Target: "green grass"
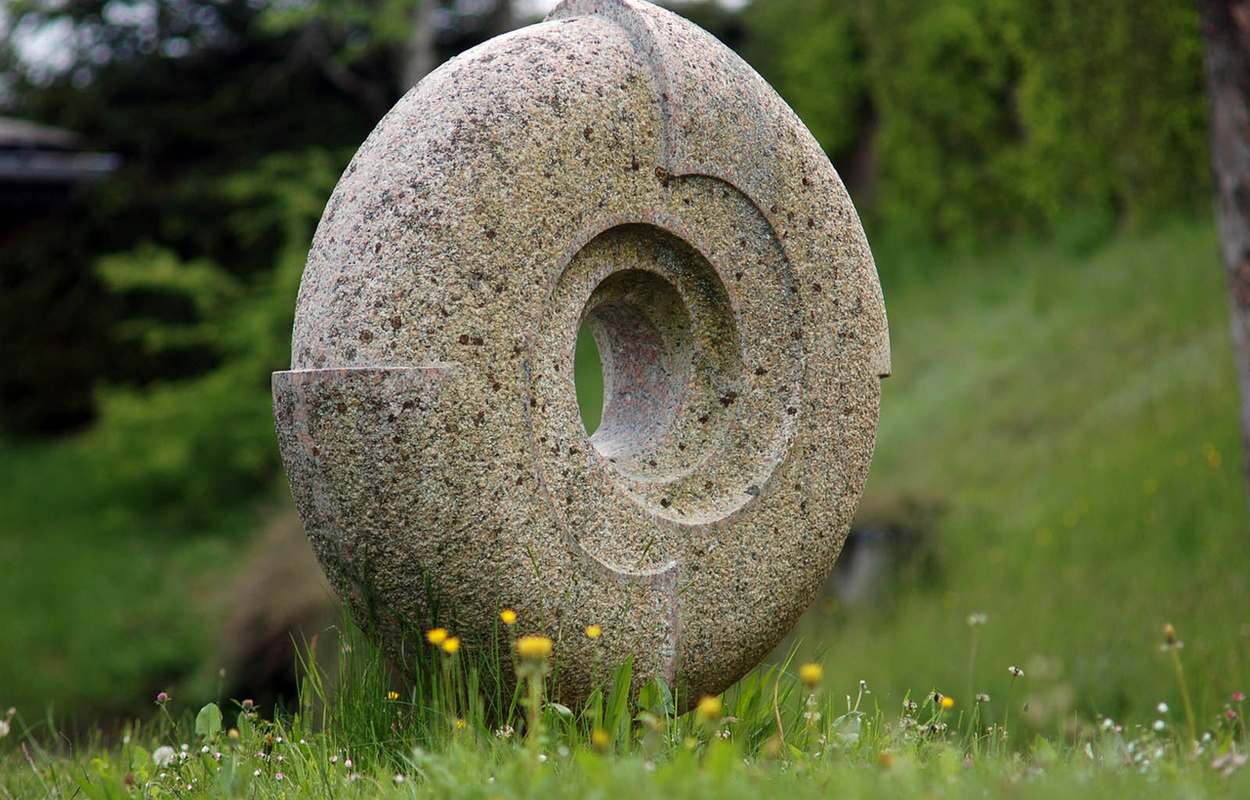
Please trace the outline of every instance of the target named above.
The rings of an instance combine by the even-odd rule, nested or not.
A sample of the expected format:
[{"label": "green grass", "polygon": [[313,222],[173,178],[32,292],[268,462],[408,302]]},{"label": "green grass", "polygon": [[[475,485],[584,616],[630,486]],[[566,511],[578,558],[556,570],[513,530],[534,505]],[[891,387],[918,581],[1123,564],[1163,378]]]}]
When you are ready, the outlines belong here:
[{"label": "green grass", "polygon": [[[546,659],[427,650],[436,661],[415,685],[399,691],[367,641],[348,628],[341,682],[327,683],[311,651],[306,657],[304,687],[296,713],[266,720],[247,702],[208,705],[177,718],[163,697],[147,723],[128,723],[109,737],[69,746],[51,730],[27,730],[11,711],[0,731],[0,797],[83,797],[95,800],[135,797],[235,798],[440,797],[486,798],[769,797],[948,797],[1002,795],[1029,797],[1238,797],[1250,788],[1250,769],[1245,769],[1246,729],[1240,722],[1217,718],[1198,743],[1174,725],[1124,729],[1109,721],[1084,728],[1067,743],[1039,738],[1022,752],[1011,749],[1005,726],[984,726],[978,712],[959,713],[927,694],[910,707],[882,708],[862,689],[845,703],[813,674],[802,684],[785,665],[758,669],[719,701],[705,698],[693,712],[677,717],[665,686],[652,682],[640,688],[635,706],[624,701],[633,683],[628,663],[580,710],[545,702]],[[504,716],[491,719],[464,689],[473,686],[481,670],[514,669],[521,684]]]},{"label": "green grass", "polygon": [[[811,612],[798,629],[804,638],[830,647],[829,675],[843,686],[865,677],[892,702],[907,690],[936,685],[965,700],[970,691],[1001,693],[1010,663],[1030,669],[1033,729],[1055,733],[1063,730],[1074,713],[1088,719],[1099,712],[1144,720],[1159,700],[1178,707],[1169,669],[1158,651],[1163,624],[1173,622],[1185,641],[1192,670],[1202,676],[1196,702],[1208,714],[1249,683],[1250,571],[1245,482],[1227,312],[1214,232],[1208,225],[1178,225],[1152,234],[1122,238],[1089,257],[1075,259],[1058,250],[1019,247],[982,259],[934,265],[904,280],[883,263],[894,356],[894,376],[885,381],[877,452],[860,514],[865,520],[890,519],[912,505],[934,509],[927,541],[939,553],[941,572],[936,583],[900,586],[888,608]],[[975,682],[965,676],[972,635],[964,619],[978,610],[989,616],[979,635]]]}]

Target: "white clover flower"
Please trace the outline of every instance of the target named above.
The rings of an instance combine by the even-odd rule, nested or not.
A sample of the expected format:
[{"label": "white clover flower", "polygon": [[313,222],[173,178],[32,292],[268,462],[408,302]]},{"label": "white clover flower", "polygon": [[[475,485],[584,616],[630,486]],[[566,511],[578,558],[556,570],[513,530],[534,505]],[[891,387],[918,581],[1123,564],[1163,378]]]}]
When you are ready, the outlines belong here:
[{"label": "white clover flower", "polygon": [[157,748],[152,755],[153,762],[159,767],[167,766],[173,763],[177,757],[176,751],[171,747],[166,745]]}]

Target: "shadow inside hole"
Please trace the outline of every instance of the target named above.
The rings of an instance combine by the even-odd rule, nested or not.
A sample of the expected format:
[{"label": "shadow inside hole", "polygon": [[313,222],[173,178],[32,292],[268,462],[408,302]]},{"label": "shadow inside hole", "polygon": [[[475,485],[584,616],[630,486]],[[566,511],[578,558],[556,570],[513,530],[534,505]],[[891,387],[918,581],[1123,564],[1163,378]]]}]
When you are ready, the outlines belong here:
[{"label": "shadow inside hole", "polygon": [[588,324],[584,323],[579,330],[574,357],[574,376],[577,399],[581,419],[588,435],[593,435],[600,424],[603,411],[604,393],[602,367],[598,348]]}]

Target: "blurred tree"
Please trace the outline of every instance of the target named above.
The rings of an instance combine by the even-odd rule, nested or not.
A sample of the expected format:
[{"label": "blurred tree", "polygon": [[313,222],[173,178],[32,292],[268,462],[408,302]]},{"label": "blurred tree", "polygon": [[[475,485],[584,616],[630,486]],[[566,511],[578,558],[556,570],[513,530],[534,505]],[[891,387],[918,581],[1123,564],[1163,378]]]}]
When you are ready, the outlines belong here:
[{"label": "blurred tree", "polygon": [[1233,340],[1242,400],[1242,426],[1247,465],[1250,470],[1250,6],[1243,0],[1198,0],[1206,52],[1206,74],[1211,106],[1211,153],[1214,176],[1217,218],[1220,232],[1222,256],[1229,293]]},{"label": "blurred tree", "polygon": [[779,90],[814,132],[849,185],[874,235],[920,245],[969,244],[1020,233],[1046,233],[1076,243],[1098,241],[1120,224],[1143,224],[1175,212],[1192,213],[1200,207],[1205,190],[1206,128],[1201,87],[1201,43],[1193,7],[1166,0],[757,0],[742,14],[746,30],[742,52]]}]

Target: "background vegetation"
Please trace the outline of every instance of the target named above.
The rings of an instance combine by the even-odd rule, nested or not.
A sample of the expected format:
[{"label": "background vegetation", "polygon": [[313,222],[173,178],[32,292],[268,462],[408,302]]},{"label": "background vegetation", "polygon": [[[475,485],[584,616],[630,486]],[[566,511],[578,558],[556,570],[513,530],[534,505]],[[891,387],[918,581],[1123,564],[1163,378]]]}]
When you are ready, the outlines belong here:
[{"label": "background vegetation", "polygon": [[[757,0],[736,13],[708,3],[679,6],[752,61],[810,125],[847,181],[875,247],[891,320],[896,375],[885,383],[879,448],[863,506],[863,524],[897,532],[892,571],[876,598],[852,606],[827,598],[801,624],[802,647],[827,648],[827,685],[851,693],[866,678],[883,708],[936,686],[964,703],[976,691],[1002,697],[1011,663],[1027,668],[1030,730],[1063,735],[1070,721],[1105,714],[1147,722],[1160,699],[1177,706],[1169,664],[1157,650],[1164,621],[1178,625],[1201,713],[1211,716],[1248,682],[1246,503],[1224,295],[1209,212],[1206,125],[1197,16],[1187,4],[1163,1]],[[236,611],[239,573],[250,569],[249,538],[272,519],[290,515],[270,420],[268,374],[287,365],[292,300],[309,238],[339,171],[376,120],[377,96],[394,100],[400,2],[311,5],[295,17],[246,0],[159,3],[152,18],[121,14],[146,3],[8,2],[3,93],[8,113],[81,131],[90,147],[122,154],[122,171],[66,208],[0,244],[0,625],[0,705],[83,720],[145,706],[161,688],[196,703],[216,688],[215,629]],[[60,25],[73,32],[74,48],[58,65],[21,60],[20,37]],[[444,55],[474,42],[477,17],[446,5],[439,41]],[[964,621],[974,611],[989,617],[975,632]]]}]

